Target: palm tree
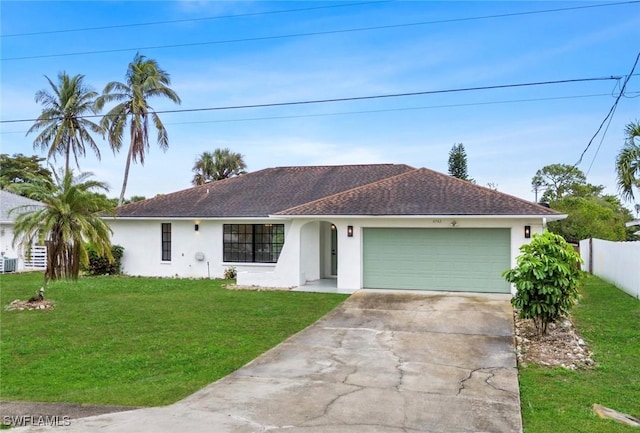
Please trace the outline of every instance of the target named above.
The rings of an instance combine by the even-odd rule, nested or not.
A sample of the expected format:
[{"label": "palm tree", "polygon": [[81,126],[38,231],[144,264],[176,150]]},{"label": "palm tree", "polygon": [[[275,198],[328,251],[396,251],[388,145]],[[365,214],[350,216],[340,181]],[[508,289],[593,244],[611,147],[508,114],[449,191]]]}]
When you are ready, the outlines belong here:
[{"label": "palm tree", "polygon": [[192,170],[196,173],[191,184],[200,185],[213,181],[225,179],[238,175],[245,174],[246,165],[243,159],[243,154],[232,152],[227,148],[224,149],[216,148],[213,153],[209,152],[203,152],[197,159]]},{"label": "palm tree", "polygon": [[626,125],[625,132],[625,143],[622,149],[617,156],[616,163],[617,180],[619,189],[623,198],[629,201],[635,199],[633,189],[636,188],[640,189],[640,144],[636,139],[640,137],[640,122],[636,121]]},{"label": "palm tree", "polygon": [[123,203],[126,189],[131,161],[144,163],[145,155],[149,148],[149,120],[151,120],[157,131],[157,141],[160,148],[165,152],[168,147],[168,134],[160,118],[149,104],[148,99],[152,97],[165,97],[178,104],[182,101],[179,97],[169,86],[170,82],[169,74],[160,68],[157,62],[138,53],[128,67],[125,83],[117,82],[111,82],[106,85],[101,96],[97,100],[97,107],[101,110],[105,103],[114,101],[120,102],[106,114],[101,123],[107,132],[109,141],[113,151],[117,152],[121,149],[125,129],[128,123],[130,143],[126,161],[123,183],[118,205]]},{"label": "palm tree", "polygon": [[44,279],[77,279],[80,266],[88,264],[88,254],[85,242],[91,243],[97,253],[112,260],[110,238],[111,230],[102,217],[105,214],[114,214],[113,204],[102,194],[97,194],[95,190],[109,191],[105,183],[89,179],[93,173],[85,172],[74,178],[72,171],[54,172],[55,181],[52,183],[41,179],[22,183],[15,187],[25,196],[44,203],[44,207],[19,207],[11,210],[19,214],[15,220],[13,244],[19,243],[28,254],[32,245],[38,241],[47,243],[47,267]]},{"label": "palm tree", "polygon": [[63,154],[65,158],[65,172],[70,170],[70,157],[72,153],[78,168],[78,156],[86,156],[86,144],[100,160],[100,152],[90,132],[105,135],[102,127],[83,116],[97,113],[95,99],[98,94],[83,83],[84,75],[76,75],[71,77],[65,72],[58,74],[58,84],[56,85],[49,77],[45,76],[51,88],[52,92],[43,89],[35,93],[35,101],[43,105],[42,112],[35,122],[27,132],[27,135],[33,132],[41,131],[34,141],[34,148],[48,149],[48,158],[55,158],[56,154]]}]

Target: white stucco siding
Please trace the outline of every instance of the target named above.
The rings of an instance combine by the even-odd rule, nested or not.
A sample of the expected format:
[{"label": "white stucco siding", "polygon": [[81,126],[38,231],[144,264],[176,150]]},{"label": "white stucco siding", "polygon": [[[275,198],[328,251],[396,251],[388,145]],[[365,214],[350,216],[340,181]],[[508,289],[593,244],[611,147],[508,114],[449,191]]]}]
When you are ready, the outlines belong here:
[{"label": "white stucco siding", "polygon": [[[290,223],[282,221],[260,220],[255,219],[237,220],[169,219],[146,220],[138,219],[109,219],[108,222],[113,231],[111,242],[124,247],[122,266],[123,273],[130,275],[168,277],[197,278],[223,278],[225,269],[232,266],[236,268],[239,284],[254,285],[256,278],[263,282],[271,278],[269,274],[277,270],[280,264],[264,263],[240,263],[223,261],[223,224],[255,224],[276,223],[285,225],[285,242],[281,257],[294,254],[286,251],[289,243],[288,234]],[[162,223],[171,223],[171,261],[162,261],[161,248],[162,244],[161,227]],[[294,259],[294,263],[285,262],[281,274],[289,274],[298,261]],[[202,253],[204,260],[197,260],[198,253]],[[297,281],[297,278],[288,278],[288,282]],[[198,232],[194,229],[198,223]]]},{"label": "white stucco siding", "polygon": [[312,281],[320,278],[320,243],[321,239],[320,232],[321,222],[308,222],[301,227],[300,244],[300,251],[305,252],[300,255],[301,264],[300,262],[300,281]]},{"label": "white stucco siding", "polygon": [[[356,290],[363,287],[363,228],[440,228],[444,230],[454,230],[458,228],[510,228],[510,266],[515,266],[520,246],[530,240],[524,238],[524,225],[530,225],[532,234],[543,232],[543,221],[542,217],[518,218],[471,218],[407,217],[387,218],[365,217],[309,217],[290,220],[282,218],[235,220],[140,220],[128,219],[108,220],[114,232],[112,242],[124,246],[123,271],[131,275],[204,278],[221,278],[228,266],[235,266],[238,273],[237,284],[278,287],[294,287],[319,278],[329,277],[331,270],[331,238],[330,225],[335,223],[337,236],[337,287],[341,290]],[[228,223],[253,224],[285,224],[285,242],[277,263],[224,263],[223,258],[223,225]],[[161,226],[162,222],[170,222],[172,226],[172,257],[170,262],[162,262],[161,257]],[[349,225],[353,226],[353,236],[348,238],[347,229]],[[196,260],[197,252],[204,254],[204,260]],[[200,230],[194,231],[196,222]]]},{"label": "white stucco siding", "polygon": [[12,243],[14,234],[13,229],[13,223],[0,223],[0,251],[3,257],[12,258],[18,258],[18,251],[13,247]]},{"label": "white stucco siding", "polygon": [[22,270],[24,267],[24,258],[21,253],[20,248],[17,241],[15,248],[12,244],[14,235],[13,228],[13,223],[0,223],[0,260],[4,260],[4,258],[11,259],[17,259],[16,270]]},{"label": "white stucco siding", "polygon": [[[195,220],[133,220],[117,219],[107,221],[113,230],[112,243],[123,246],[124,250],[122,262],[122,271],[126,274],[132,275],[170,277],[174,276],[199,278],[214,277],[222,277],[223,269],[219,265],[222,260],[221,244],[222,240],[221,226],[199,222],[199,230],[195,231]],[[162,261],[162,240],[161,223],[171,223],[171,261]],[[201,253],[205,256],[203,260],[197,260],[196,253]]]}]

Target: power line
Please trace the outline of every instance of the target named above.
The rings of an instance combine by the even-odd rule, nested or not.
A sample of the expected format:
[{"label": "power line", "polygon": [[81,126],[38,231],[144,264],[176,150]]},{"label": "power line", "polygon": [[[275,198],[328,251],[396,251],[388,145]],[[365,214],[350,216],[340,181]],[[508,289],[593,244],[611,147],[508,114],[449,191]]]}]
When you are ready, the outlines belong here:
[{"label": "power line", "polygon": [[201,121],[179,122],[172,122],[167,124],[175,125],[236,122],[266,120],[290,119],[297,118],[308,118],[337,116],[359,114],[372,114],[390,112],[398,112],[432,109],[466,107],[516,103],[574,99],[594,97],[611,96],[608,92],[600,94],[574,95],[566,96],[539,98],[493,101],[488,101],[471,103],[449,104],[426,106],[407,107],[384,109],[351,111],[296,115],[257,117],[252,118],[230,119]]},{"label": "power line", "polygon": [[[304,118],[312,118],[364,114],[373,114],[389,112],[415,111],[419,110],[449,108],[505,104],[560,100],[565,100],[609,96],[612,94],[608,93],[600,93],[598,94],[574,95],[540,98],[535,98],[508,100],[487,101],[470,103],[449,104],[382,109],[370,110],[348,111],[323,113],[291,115],[255,117],[248,118],[211,120],[178,122],[168,122],[164,125],[183,125],[198,124],[239,122],[269,120],[274,120]],[[0,131],[0,134],[24,134],[28,131]],[[631,92],[631,93],[640,95],[640,92]]]},{"label": "power line", "polygon": [[584,176],[588,176],[593,165],[598,155],[600,149],[602,145],[609,128],[612,121],[615,113],[615,109],[614,109],[611,116],[609,116],[609,119],[602,135],[591,162]]},{"label": "power line", "polygon": [[[599,81],[620,80],[622,76],[611,76],[607,77],[596,77],[521,83],[485,86],[411,92],[361,96],[337,98],[282,102],[228,106],[167,110],[160,110],[155,112],[159,114],[231,110],[255,108],[266,108],[282,106],[292,106],[316,104],[342,102],[365,100],[382,99],[450,93],[458,93],[471,91],[490,90],[509,88],[517,88],[548,85]],[[32,122],[38,120],[37,118],[25,119],[0,120],[0,124],[5,123],[11,123]],[[80,116],[79,118],[90,118],[105,117],[101,115]]]},{"label": "power line", "polygon": [[611,108],[607,114],[581,154],[578,160],[574,165],[574,167],[578,166],[581,163],[584,156],[599,133],[609,118],[612,117],[622,96],[624,95],[626,87],[630,79],[634,74],[635,69],[640,59],[640,51],[638,54],[632,67],[630,73],[626,77],[621,87],[620,92],[616,98]]},{"label": "power line", "polygon": [[489,19],[539,14],[594,8],[640,3],[640,0],[631,0],[622,2],[560,8],[532,11],[489,15],[418,22],[364,27],[336,30],[318,31],[292,34],[255,37],[235,39],[211,41],[161,45],[142,47],[123,48],[52,54],[26,56],[1,58],[0,61],[31,60],[29,59],[62,57],[134,51],[175,48],[236,43],[240,43],[315,36],[361,32],[368,31],[412,27],[428,25]]},{"label": "power line", "polygon": [[196,18],[158,21],[113,25],[106,26],[90,27],[71,29],[63,29],[44,31],[8,34],[0,35],[1,38],[41,35],[102,30],[159,25],[192,22],[196,22],[213,20],[235,18],[281,14],[295,12],[301,12],[324,9],[366,5],[382,3],[387,3],[394,0],[379,0],[374,1],[355,3],[351,3],[312,7],[249,13],[213,16]]}]

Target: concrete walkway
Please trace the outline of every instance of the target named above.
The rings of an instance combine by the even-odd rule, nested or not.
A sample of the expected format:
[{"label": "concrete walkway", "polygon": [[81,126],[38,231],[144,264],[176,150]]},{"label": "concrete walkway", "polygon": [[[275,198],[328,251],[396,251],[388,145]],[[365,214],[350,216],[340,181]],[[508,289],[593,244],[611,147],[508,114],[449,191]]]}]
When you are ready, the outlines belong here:
[{"label": "concrete walkway", "polygon": [[469,295],[446,293],[359,291],[330,314],[234,373],[208,386],[189,397],[170,406],[96,416],[72,421],[70,427],[31,427],[12,431],[42,432],[46,431],[136,433],[152,432],[207,433],[239,433],[262,432],[311,433],[482,432],[522,432],[520,404],[513,336],[513,317],[508,295]]}]

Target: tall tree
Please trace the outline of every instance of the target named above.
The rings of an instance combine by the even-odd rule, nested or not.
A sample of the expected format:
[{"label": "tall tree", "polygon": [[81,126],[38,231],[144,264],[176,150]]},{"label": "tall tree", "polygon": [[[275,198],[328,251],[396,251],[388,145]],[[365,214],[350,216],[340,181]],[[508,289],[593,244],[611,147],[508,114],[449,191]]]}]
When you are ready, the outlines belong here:
[{"label": "tall tree", "polygon": [[640,189],[640,122],[636,121],[628,124],[625,129],[625,142],[623,147],[617,156],[616,161],[617,182],[622,198],[630,201],[635,199],[633,188]]},{"label": "tall tree", "polygon": [[470,178],[468,174],[467,163],[467,157],[465,149],[463,143],[458,143],[453,145],[449,153],[448,166],[448,173],[452,176],[464,180],[474,182],[473,178]]},{"label": "tall tree", "polygon": [[128,66],[125,83],[112,81],[106,85],[101,96],[97,100],[97,107],[101,109],[107,102],[120,102],[106,114],[101,123],[107,132],[110,144],[114,152],[119,151],[122,146],[125,130],[128,124],[130,144],[127,155],[123,182],[119,200],[119,206],[123,204],[127,185],[131,161],[138,162],[143,166],[146,153],[149,149],[149,119],[157,131],[157,144],[165,152],[169,144],[167,131],[158,115],[149,104],[148,99],[155,97],[165,97],[177,104],[182,103],[176,92],[170,88],[170,78],[168,73],[159,67],[156,61],[138,53]]},{"label": "tall tree", "polygon": [[625,223],[633,218],[631,212],[623,206],[615,196],[607,195],[588,195],[582,196],[570,195],[551,202],[551,206],[554,210],[569,215],[566,219],[547,223],[549,231],[560,235],[569,242],[575,243],[588,238],[596,238],[613,241],[633,240],[631,231],[625,227]]},{"label": "tall tree", "polygon": [[204,152],[197,158],[193,168],[194,176],[192,183],[195,185],[201,185],[209,182],[228,178],[247,173],[243,170],[247,167],[240,153],[231,152],[228,148],[223,149],[217,148],[213,153],[209,152]]},{"label": "tall tree", "polygon": [[55,182],[51,184],[41,179],[12,186],[23,195],[43,203],[43,207],[38,209],[17,207],[11,211],[16,213],[13,244],[20,242],[23,248],[28,252],[35,241],[45,241],[47,248],[47,265],[45,279],[77,279],[80,267],[89,263],[86,242],[90,242],[98,254],[112,259],[110,238],[111,230],[102,217],[103,213],[114,214],[113,204],[102,194],[97,194],[96,190],[109,191],[105,183],[88,179],[93,175],[87,172],[74,177],[72,170],[59,173],[54,172]]},{"label": "tall tree", "polygon": [[78,156],[86,156],[86,145],[94,152],[98,159],[100,159],[100,151],[91,135],[91,132],[103,135],[103,130],[101,126],[84,117],[98,112],[95,104],[95,100],[98,94],[84,83],[84,75],[76,75],[71,77],[65,72],[58,74],[58,84],[54,83],[49,77],[45,76],[51,88],[49,92],[45,89],[36,92],[35,101],[43,105],[42,112],[35,122],[27,132],[27,134],[40,131],[34,141],[34,148],[48,150],[48,158],[55,158],[56,154],[62,154],[65,158],[65,172],[70,171],[70,158],[73,153],[77,168],[79,167]]},{"label": "tall tree", "polygon": [[580,186],[586,184],[586,177],[582,171],[574,166],[563,164],[548,165],[537,171],[535,175],[532,179],[532,185],[535,190],[546,189],[541,199],[543,202],[547,202],[559,199],[571,193]]},{"label": "tall tree", "polygon": [[35,155],[28,157],[22,154],[14,154],[12,157],[7,154],[0,154],[0,188],[7,188],[10,184],[17,183],[22,183],[29,180],[33,177],[42,178],[46,181],[51,182],[53,181],[51,172],[40,164],[46,159]]}]

